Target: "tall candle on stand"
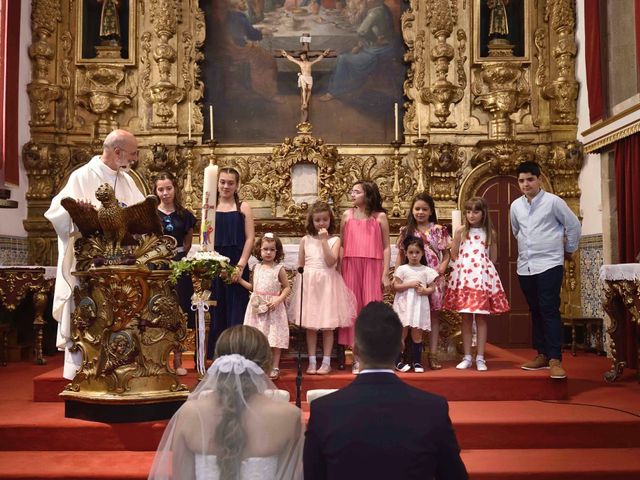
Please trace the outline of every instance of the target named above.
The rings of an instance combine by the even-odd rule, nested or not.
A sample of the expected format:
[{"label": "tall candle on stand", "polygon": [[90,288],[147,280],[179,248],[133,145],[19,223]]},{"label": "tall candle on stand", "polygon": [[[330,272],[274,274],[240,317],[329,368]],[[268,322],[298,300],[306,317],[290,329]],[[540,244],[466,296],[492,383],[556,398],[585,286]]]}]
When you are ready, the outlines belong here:
[{"label": "tall candle on stand", "polygon": [[192,139],[192,130],[191,126],[192,112],[191,102],[189,100],[188,107],[188,140],[191,141]]},{"label": "tall candle on stand", "polygon": [[418,139],[421,139],[421,105],[419,102],[417,105],[418,129]]},{"label": "tall candle on stand", "polygon": [[452,219],[452,230],[451,235],[455,234],[456,230],[462,225],[462,212],[459,210],[453,210],[451,215]]},{"label": "tall candle on stand", "polygon": [[215,223],[218,175],[218,166],[215,164],[212,158],[209,165],[204,169],[203,184],[202,206],[201,219],[201,237],[200,239],[202,251],[214,251]]},{"label": "tall candle on stand", "polygon": [[399,135],[399,127],[398,108],[398,103],[394,103],[394,112],[395,132],[395,141],[398,141]]},{"label": "tall candle on stand", "polygon": [[210,139],[212,140],[214,139],[214,135],[213,110],[213,106],[211,105],[209,105],[210,127]]}]

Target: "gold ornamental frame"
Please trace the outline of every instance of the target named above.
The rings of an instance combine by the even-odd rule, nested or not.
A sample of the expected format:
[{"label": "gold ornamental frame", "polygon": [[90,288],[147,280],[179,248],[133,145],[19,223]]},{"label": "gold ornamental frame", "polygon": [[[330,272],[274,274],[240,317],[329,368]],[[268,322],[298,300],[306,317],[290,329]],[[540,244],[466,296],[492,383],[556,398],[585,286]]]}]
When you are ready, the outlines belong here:
[{"label": "gold ornamental frame", "polygon": [[[523,2],[524,28],[523,36],[524,44],[524,55],[520,56],[512,56],[508,57],[508,61],[528,63],[531,63],[531,49],[529,39],[531,35],[531,4],[532,0],[510,0],[513,2]],[[482,56],[480,53],[480,48],[482,41],[479,37],[481,30],[480,20],[481,3],[488,0],[473,0],[473,19],[474,31],[479,34],[473,37],[473,44],[472,48],[473,54],[473,63],[478,64],[486,62],[496,62],[496,57]]]}]

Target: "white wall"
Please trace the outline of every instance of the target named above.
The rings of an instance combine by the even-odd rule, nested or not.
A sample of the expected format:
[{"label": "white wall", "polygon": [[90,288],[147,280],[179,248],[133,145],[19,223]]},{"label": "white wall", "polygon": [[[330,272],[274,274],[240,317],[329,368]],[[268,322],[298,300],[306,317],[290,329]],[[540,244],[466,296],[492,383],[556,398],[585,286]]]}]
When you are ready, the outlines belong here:
[{"label": "white wall", "polygon": [[[31,63],[28,53],[28,49],[31,44],[31,30],[30,26],[31,2],[22,2],[21,9],[20,46],[19,73],[18,130],[18,153],[21,158],[21,148],[30,138],[29,124],[30,108],[27,92],[27,86],[31,78]],[[11,192],[11,199],[18,201],[19,205],[17,209],[0,209],[0,235],[7,235],[17,237],[26,237],[27,234],[23,227],[22,221],[27,218],[27,202],[25,197],[27,190],[27,177],[20,157],[19,166],[20,170],[19,186],[5,185]]]},{"label": "white wall", "polygon": [[[582,235],[603,234],[602,220],[601,160],[599,154],[585,155],[584,164],[579,179],[579,186],[582,193],[580,201],[580,214],[583,218],[582,223]],[[576,76],[580,86],[578,101],[578,140],[582,141],[581,132],[590,127],[587,87],[584,37],[585,39],[584,20],[584,0],[578,0],[576,4],[577,16],[577,41],[578,51],[577,55]]]}]

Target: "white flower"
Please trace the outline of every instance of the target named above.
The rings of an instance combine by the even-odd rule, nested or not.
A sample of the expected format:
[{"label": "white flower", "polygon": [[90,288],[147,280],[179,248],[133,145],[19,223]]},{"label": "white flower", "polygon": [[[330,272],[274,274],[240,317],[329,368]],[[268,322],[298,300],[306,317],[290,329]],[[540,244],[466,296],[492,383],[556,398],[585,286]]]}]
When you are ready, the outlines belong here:
[{"label": "white flower", "polygon": [[195,253],[193,259],[197,261],[202,260],[211,260],[222,263],[229,263],[231,259],[218,253],[214,251],[202,251]]}]

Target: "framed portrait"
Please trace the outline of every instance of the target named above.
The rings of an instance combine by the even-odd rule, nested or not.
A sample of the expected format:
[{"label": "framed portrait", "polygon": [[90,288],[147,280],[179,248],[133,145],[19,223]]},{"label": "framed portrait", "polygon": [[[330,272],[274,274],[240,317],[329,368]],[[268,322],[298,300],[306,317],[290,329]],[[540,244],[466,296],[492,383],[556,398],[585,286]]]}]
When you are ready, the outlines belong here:
[{"label": "framed portrait", "polygon": [[223,143],[265,144],[282,142],[284,138],[294,136],[301,120],[302,86],[306,85],[310,92],[308,113],[314,134],[333,144],[386,144],[394,138],[394,103],[402,104],[406,66],[403,61],[405,47],[402,40],[400,18],[408,4],[403,0],[361,0],[345,2],[341,0],[199,0],[205,15],[207,30],[201,74],[205,85],[205,105],[214,105],[215,137]]},{"label": "framed portrait", "polygon": [[530,36],[530,0],[473,0],[473,16],[475,37],[473,44],[473,53],[474,63],[479,63],[497,60],[489,55],[490,42],[500,39],[509,43],[513,46],[513,57],[507,57],[511,60],[530,61],[530,50],[527,40]]},{"label": "framed portrait", "polygon": [[109,51],[108,61],[112,63],[121,63],[127,65],[135,65],[136,47],[136,3],[129,0],[79,0],[77,4],[77,26],[76,56],[78,64],[89,64],[97,62],[104,62],[106,58],[99,58],[99,49],[105,49]]}]

